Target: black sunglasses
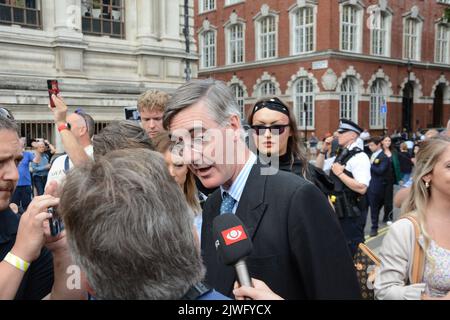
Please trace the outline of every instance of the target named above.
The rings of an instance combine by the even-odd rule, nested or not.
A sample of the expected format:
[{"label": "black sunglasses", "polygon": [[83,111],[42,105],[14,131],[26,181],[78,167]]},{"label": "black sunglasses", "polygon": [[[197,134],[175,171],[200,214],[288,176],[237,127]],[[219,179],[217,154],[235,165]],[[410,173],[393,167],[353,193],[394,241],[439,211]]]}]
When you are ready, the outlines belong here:
[{"label": "black sunglasses", "polygon": [[259,125],[252,125],[251,128],[256,131],[254,132],[258,135],[264,135],[267,129],[268,130],[269,130],[272,135],[280,135],[284,133],[286,128],[289,127],[289,124],[285,124],[287,125],[273,125],[269,126]]}]

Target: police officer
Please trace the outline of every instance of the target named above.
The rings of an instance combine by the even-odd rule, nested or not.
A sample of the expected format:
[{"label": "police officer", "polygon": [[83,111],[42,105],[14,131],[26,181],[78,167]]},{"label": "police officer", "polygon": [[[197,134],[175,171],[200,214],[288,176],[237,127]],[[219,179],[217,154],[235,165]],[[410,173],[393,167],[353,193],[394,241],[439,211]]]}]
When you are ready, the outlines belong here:
[{"label": "police officer", "polygon": [[332,201],[344,232],[352,255],[355,255],[358,244],[364,242],[364,229],[367,216],[368,207],[367,200],[365,195],[371,179],[370,169],[371,165],[368,157],[359,146],[358,138],[363,131],[356,123],[346,119],[341,119],[338,131],[338,139],[340,148],[338,154],[334,157],[324,160],[324,157],[328,150],[330,144],[324,143],[321,151],[318,156],[316,165],[323,168],[326,171],[330,171],[330,176],[334,182],[335,186],[331,196]]}]

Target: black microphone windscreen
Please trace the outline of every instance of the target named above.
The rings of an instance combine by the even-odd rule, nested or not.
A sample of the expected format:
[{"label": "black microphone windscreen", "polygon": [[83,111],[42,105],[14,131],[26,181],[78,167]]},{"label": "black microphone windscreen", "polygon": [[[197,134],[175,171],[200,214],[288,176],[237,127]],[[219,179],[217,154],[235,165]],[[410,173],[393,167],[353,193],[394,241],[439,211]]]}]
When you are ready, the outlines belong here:
[{"label": "black microphone windscreen", "polygon": [[218,255],[224,264],[229,265],[233,265],[250,254],[252,249],[252,244],[247,231],[241,220],[234,214],[226,213],[216,217],[213,222],[213,237]]}]

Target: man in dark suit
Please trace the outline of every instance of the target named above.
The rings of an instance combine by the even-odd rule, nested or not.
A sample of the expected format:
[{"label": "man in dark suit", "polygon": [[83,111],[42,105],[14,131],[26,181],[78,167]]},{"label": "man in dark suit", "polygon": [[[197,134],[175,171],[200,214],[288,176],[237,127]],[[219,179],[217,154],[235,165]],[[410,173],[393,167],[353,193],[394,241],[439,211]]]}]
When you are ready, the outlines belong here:
[{"label": "man in dark suit", "polygon": [[378,228],[379,212],[384,203],[384,198],[386,183],[386,176],[388,173],[390,163],[389,160],[382,150],[381,142],[381,138],[377,137],[369,139],[369,148],[372,153],[370,160],[371,164],[371,179],[368,190],[368,197],[371,214],[371,219],[372,223],[370,236],[375,237],[378,233]]},{"label": "man in dark suit", "polygon": [[276,293],[286,299],[360,299],[360,292],[354,268],[344,235],[334,213],[325,197],[314,185],[295,175],[263,166],[248,148],[243,140],[238,106],[233,94],[222,81],[209,80],[193,80],[180,87],[173,95],[164,114],[164,126],[178,143],[173,150],[180,153],[206,188],[220,187],[208,199],[204,207],[201,244],[203,259],[207,269],[207,283],[223,294],[231,296],[236,276],[234,269],[219,263],[212,234],[212,220],[220,214],[237,214],[247,228],[253,244],[253,250],[247,261],[250,277],[261,279]]}]

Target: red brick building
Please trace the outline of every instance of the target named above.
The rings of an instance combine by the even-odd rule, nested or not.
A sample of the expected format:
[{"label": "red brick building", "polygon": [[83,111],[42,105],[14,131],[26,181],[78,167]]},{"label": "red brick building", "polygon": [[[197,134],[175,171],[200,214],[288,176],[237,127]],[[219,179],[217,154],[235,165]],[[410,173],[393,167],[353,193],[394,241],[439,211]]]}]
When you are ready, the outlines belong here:
[{"label": "red brick building", "polygon": [[213,77],[227,82],[233,89],[241,105],[244,116],[258,99],[264,95],[275,94],[294,106],[300,130],[305,128],[305,108],[307,112],[307,129],[321,136],[336,129],[340,117],[350,118],[374,133],[381,133],[384,127],[390,132],[404,128],[415,130],[421,128],[445,126],[450,116],[450,22],[443,18],[444,10],[450,7],[450,0],[267,0],[263,1],[209,0],[195,0],[195,29],[200,57],[199,68],[199,77]]}]

